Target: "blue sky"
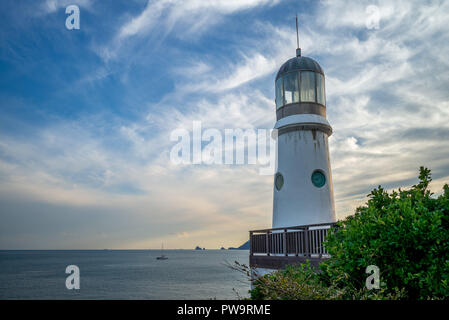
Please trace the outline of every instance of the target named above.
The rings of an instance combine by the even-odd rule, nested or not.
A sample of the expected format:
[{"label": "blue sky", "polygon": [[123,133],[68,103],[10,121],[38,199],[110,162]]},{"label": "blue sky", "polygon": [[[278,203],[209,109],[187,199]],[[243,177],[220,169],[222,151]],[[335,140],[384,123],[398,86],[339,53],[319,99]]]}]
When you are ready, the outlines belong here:
[{"label": "blue sky", "polygon": [[[437,193],[449,179],[449,24],[449,3],[444,1],[355,1],[183,0],[143,0],[121,1],[79,0],[17,1],[5,0],[0,2],[0,217],[0,249],[157,248],[163,241],[166,248],[191,248],[198,245],[208,248],[235,246],[246,241],[249,229],[269,227],[271,223],[272,176],[259,176],[257,166],[173,165],[169,159],[171,131],[180,127],[191,128],[193,120],[201,120],[205,128],[272,128],[275,122],[274,99],[274,77],[281,64],[296,53],[295,12],[299,17],[302,54],[318,60],[326,75],[327,115],[335,133],[329,138],[337,214],[340,219],[352,213],[371,189],[380,184],[390,189],[415,184],[419,165],[431,168],[434,180],[431,187]],[[80,6],[81,30],[67,30],[65,9],[70,3]],[[370,4],[379,8],[379,29],[367,28]]]}]

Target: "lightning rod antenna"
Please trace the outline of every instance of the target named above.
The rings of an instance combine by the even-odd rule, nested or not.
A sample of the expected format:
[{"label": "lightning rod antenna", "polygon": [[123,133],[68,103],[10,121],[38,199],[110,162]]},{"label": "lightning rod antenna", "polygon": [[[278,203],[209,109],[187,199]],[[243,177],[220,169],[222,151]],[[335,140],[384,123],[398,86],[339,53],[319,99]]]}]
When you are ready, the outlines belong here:
[{"label": "lightning rod antenna", "polygon": [[299,39],[298,22],[298,18],[296,13],[296,27],[297,43],[296,56],[299,57],[301,56],[301,49],[299,47]]},{"label": "lightning rod antenna", "polygon": [[299,39],[298,24],[298,18],[296,13],[296,27],[297,43],[297,47],[299,50]]}]

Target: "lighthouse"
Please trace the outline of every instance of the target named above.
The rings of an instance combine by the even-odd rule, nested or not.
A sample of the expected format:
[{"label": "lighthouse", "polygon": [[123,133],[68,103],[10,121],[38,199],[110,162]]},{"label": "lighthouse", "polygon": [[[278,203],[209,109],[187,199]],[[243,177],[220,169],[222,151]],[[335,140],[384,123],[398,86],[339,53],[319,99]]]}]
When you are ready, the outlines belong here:
[{"label": "lighthouse", "polygon": [[325,76],[323,70],[315,60],[301,55],[301,49],[297,48],[295,57],[285,62],[280,68],[275,79],[275,87],[276,123],[274,128],[278,130],[277,164],[274,179],[273,213],[272,228],[327,223],[336,221],[328,138],[332,133],[332,128],[326,118]]},{"label": "lighthouse", "polygon": [[265,274],[289,265],[309,263],[316,269],[324,259],[329,259],[329,254],[325,246],[325,240],[336,220],[328,140],[333,130],[326,117],[325,76],[321,66],[311,58],[302,56],[299,46],[298,23],[296,19],[297,33],[297,45],[296,56],[285,62],[280,68],[275,79],[275,98],[276,122],[274,127],[277,131],[276,166],[273,190],[273,213],[271,229],[253,230],[249,231],[250,252],[249,263],[254,272],[254,276]]}]

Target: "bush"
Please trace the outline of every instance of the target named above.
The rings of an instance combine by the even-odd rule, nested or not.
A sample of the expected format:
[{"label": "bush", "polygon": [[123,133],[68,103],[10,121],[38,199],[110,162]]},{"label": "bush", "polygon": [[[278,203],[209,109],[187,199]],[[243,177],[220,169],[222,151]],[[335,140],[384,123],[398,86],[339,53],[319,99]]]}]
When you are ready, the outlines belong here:
[{"label": "bush", "polygon": [[369,194],[369,199],[366,206],[357,208],[355,215],[347,218],[343,221],[339,222],[337,231],[330,234],[327,239],[326,246],[332,258],[321,264],[325,281],[329,284],[359,289],[364,287],[367,275],[364,271],[368,265],[375,265],[379,267],[381,274],[381,281],[385,294],[392,293],[399,288],[404,290],[408,299],[449,298],[449,187],[445,184],[442,196],[434,198],[428,188],[431,179],[430,170],[421,167],[419,178],[420,182],[409,190],[401,190],[388,193],[380,186]]},{"label": "bush", "polygon": [[254,289],[250,291],[250,295],[251,299],[258,300],[266,299],[269,300],[304,300],[327,299],[335,299],[338,295],[338,290],[334,290],[335,288],[325,286],[321,281],[317,273],[308,265],[294,266],[287,266],[286,269],[262,276],[253,281]]},{"label": "bush", "polygon": [[333,284],[327,285],[320,275],[307,264],[299,266],[288,266],[284,269],[259,277],[253,281],[254,288],[250,291],[250,299],[255,300],[350,300],[378,300],[385,299],[390,300],[403,299],[405,295],[403,290],[393,290],[393,292],[388,292],[384,289],[376,290],[369,290],[365,289],[355,290],[346,286],[341,288]]},{"label": "bush", "polygon": [[[413,186],[410,190],[400,190],[389,193],[379,186],[368,195],[369,199],[366,205],[356,209],[355,214],[338,223],[336,228],[328,235],[325,245],[332,257],[320,265],[321,272],[317,274],[312,271],[309,266],[291,267],[260,278],[254,282],[254,289],[250,291],[252,299],[447,299],[449,295],[449,187],[445,185],[441,196],[434,198],[428,188],[431,179],[430,170],[420,167],[419,184]],[[368,265],[377,265],[380,270],[381,289],[365,290],[365,282],[368,275],[364,271]]]}]

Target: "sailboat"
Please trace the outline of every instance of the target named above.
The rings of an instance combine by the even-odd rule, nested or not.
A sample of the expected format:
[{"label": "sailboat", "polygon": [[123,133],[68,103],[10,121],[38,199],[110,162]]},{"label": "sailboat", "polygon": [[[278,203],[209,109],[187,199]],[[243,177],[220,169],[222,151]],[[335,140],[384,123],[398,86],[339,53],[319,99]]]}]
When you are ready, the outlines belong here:
[{"label": "sailboat", "polygon": [[161,255],[156,258],[158,260],[165,260],[169,258],[163,254],[163,245],[162,243],[161,250]]}]

